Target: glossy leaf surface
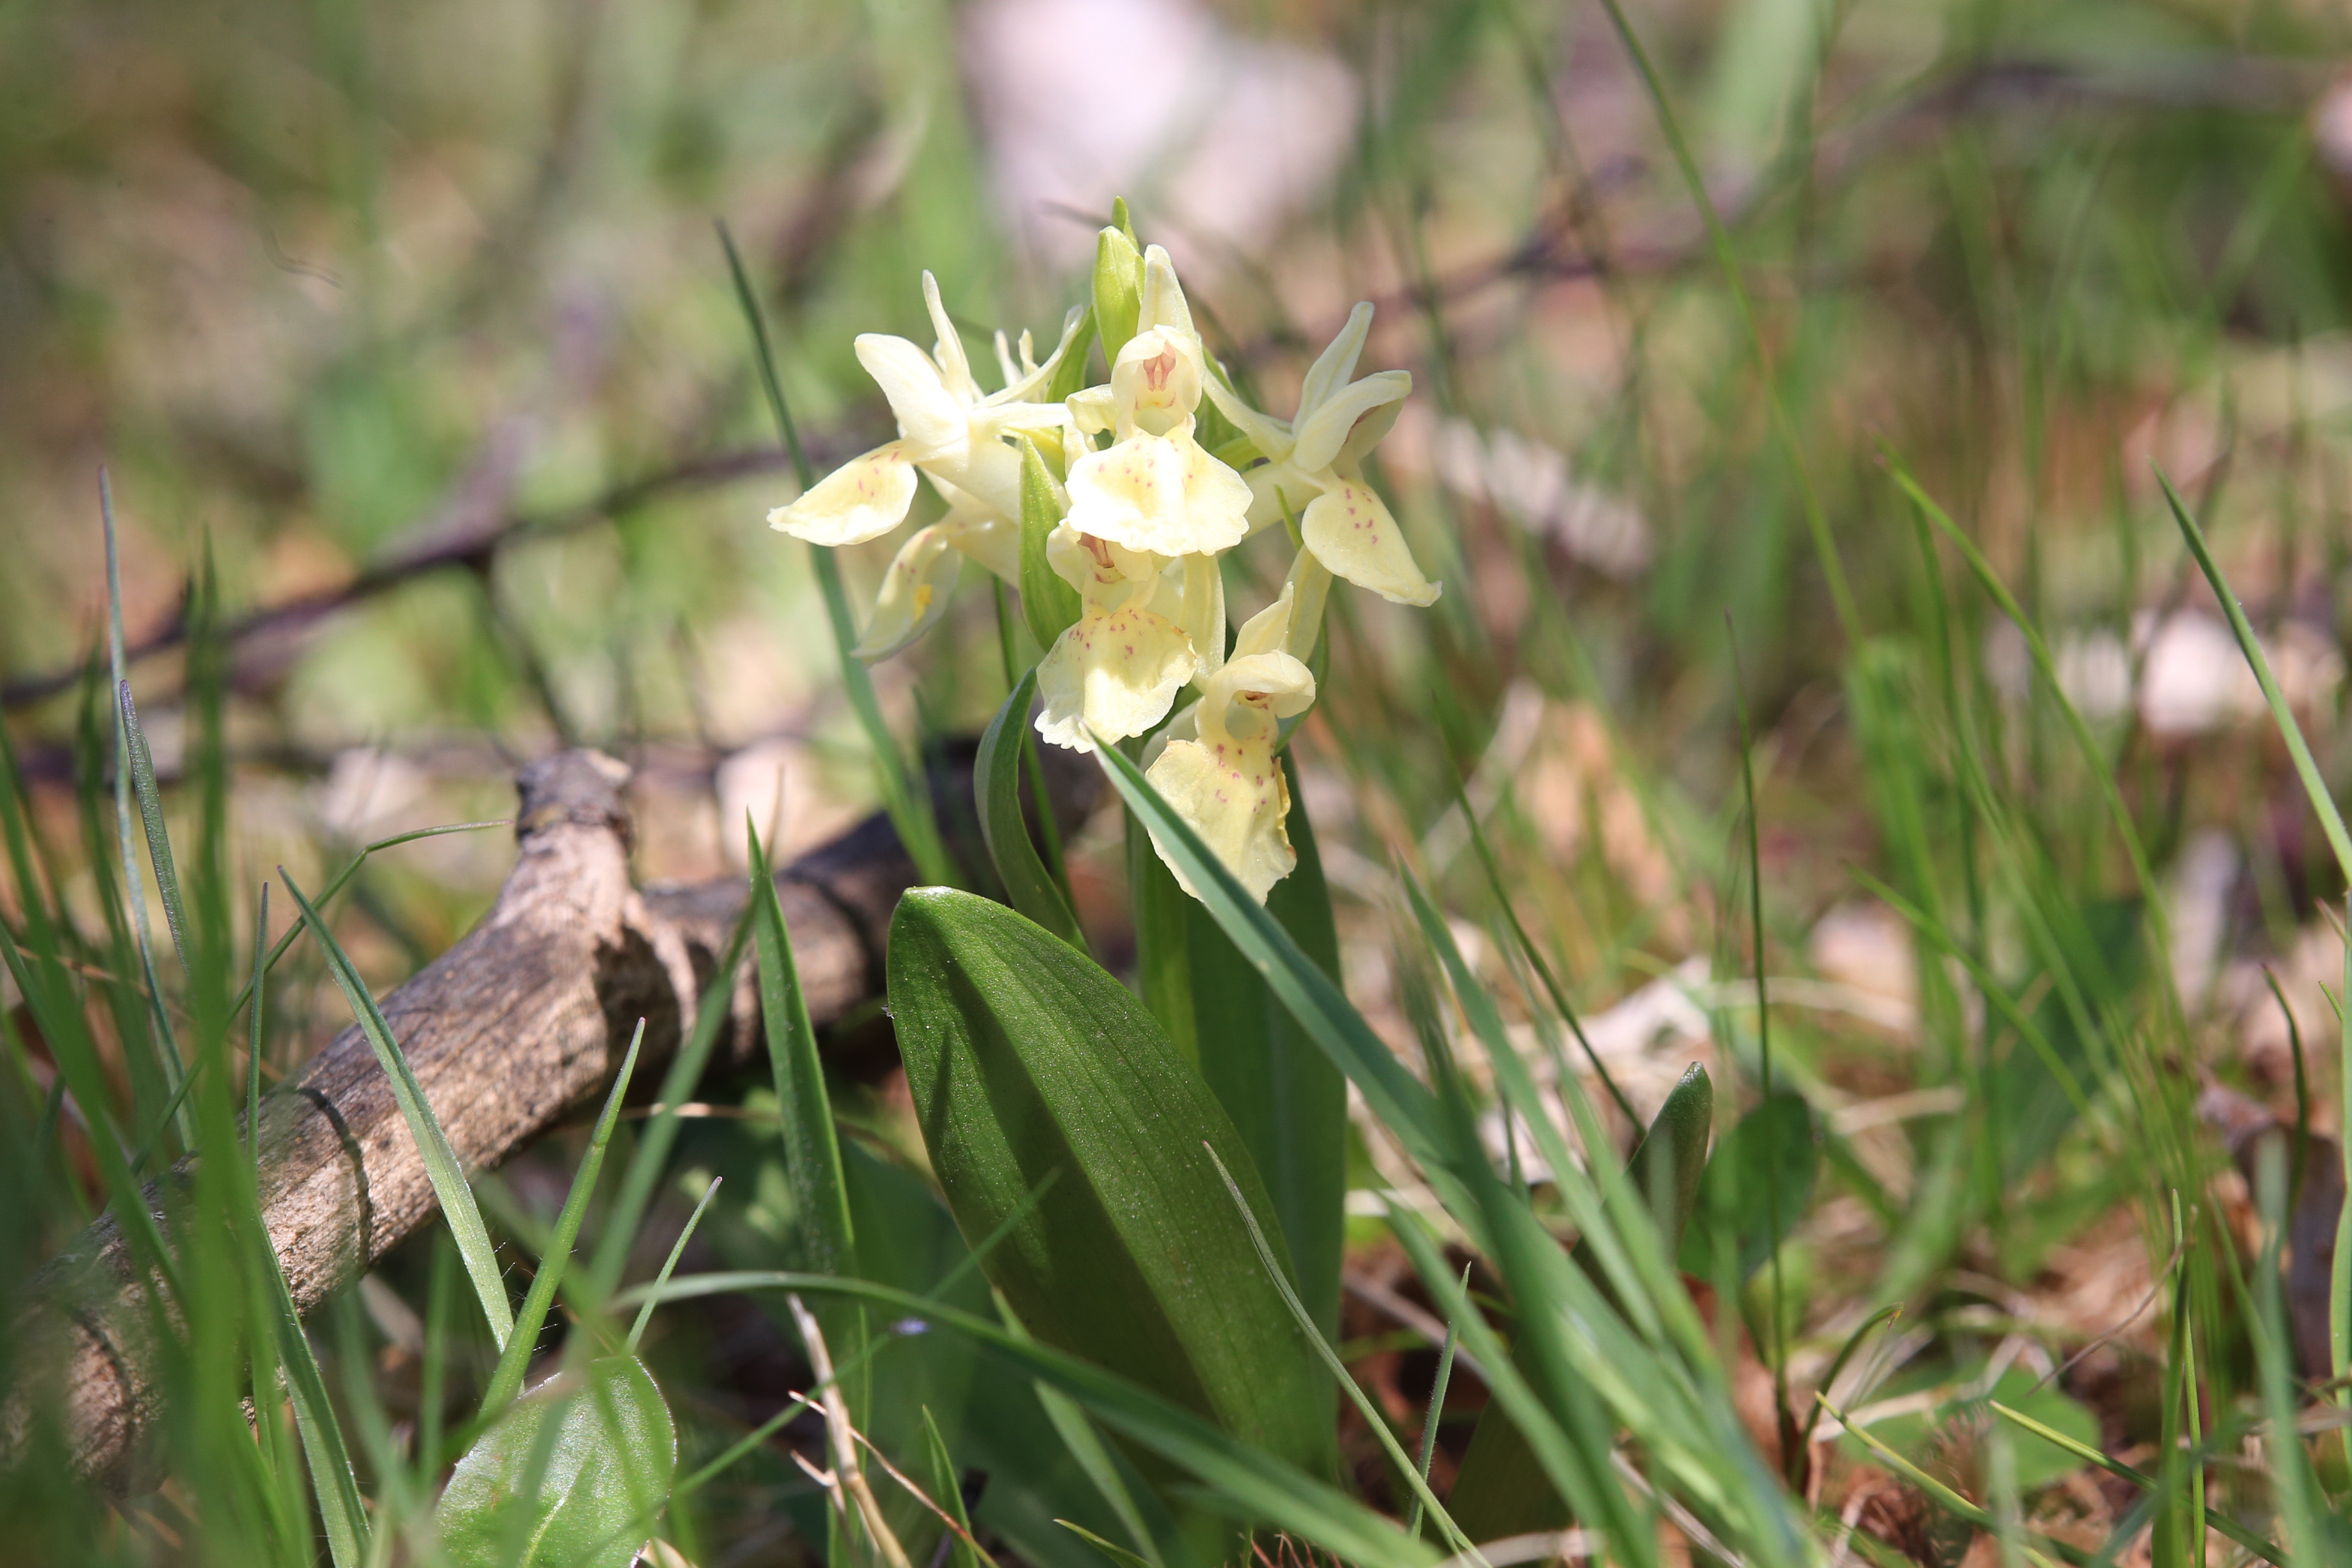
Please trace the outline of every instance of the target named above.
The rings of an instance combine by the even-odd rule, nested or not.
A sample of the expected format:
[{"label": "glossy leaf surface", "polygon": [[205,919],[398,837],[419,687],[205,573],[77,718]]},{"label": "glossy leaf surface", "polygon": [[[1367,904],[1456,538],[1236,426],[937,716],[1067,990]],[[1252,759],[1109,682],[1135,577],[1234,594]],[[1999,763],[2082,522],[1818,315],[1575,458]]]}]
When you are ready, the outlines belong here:
[{"label": "glossy leaf surface", "polygon": [[1142,1006],[1113,978],[1038,926],[1001,906],[949,889],[909,891],[892,921],[888,963],[890,998],[913,1100],[934,1168],[964,1237],[975,1242],[1027,1207],[982,1264],[1031,1334],[1127,1376],[1213,1420],[1246,1442],[1315,1472],[1328,1471],[1334,1448],[1321,1371],[1262,1267],[1206,1148],[1218,1152],[1261,1224],[1273,1230],[1273,1206],[1232,1122]]},{"label": "glossy leaf surface", "polygon": [[455,1568],[625,1568],[647,1536],[669,1490],[676,1467],[676,1433],[666,1402],[649,1374],[634,1357],[605,1357],[551,1380],[509,1406],[458,1463],[440,1502],[437,1520],[443,1551]]}]

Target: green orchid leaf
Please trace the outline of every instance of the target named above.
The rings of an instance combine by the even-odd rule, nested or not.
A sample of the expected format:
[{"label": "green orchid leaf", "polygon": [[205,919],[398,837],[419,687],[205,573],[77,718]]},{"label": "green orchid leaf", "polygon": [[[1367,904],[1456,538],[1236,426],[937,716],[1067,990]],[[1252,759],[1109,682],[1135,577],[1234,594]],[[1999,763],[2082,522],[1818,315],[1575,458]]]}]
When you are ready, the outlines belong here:
[{"label": "green orchid leaf", "polygon": [[1083,952],[1084,940],[1068,905],[1032,841],[1021,798],[1020,775],[1024,737],[1037,678],[1034,668],[1024,674],[982,735],[975,762],[975,787],[982,836],[1013,908]]},{"label": "green orchid leaf", "polygon": [[[1235,1124],[1266,1184],[1297,1271],[1299,1294],[1324,1336],[1337,1339],[1343,1246],[1347,1082],[1203,906],[1177,889],[1155,854],[1150,855],[1188,918],[1192,1018],[1201,1072]],[[1288,779],[1292,805],[1286,826],[1298,863],[1269,893],[1265,909],[1328,978],[1339,981],[1338,937],[1328,888],[1293,763],[1287,752],[1279,759]]]},{"label": "green orchid leaf", "polygon": [[667,1500],[676,1468],[676,1431],[667,1403],[650,1375],[634,1357],[616,1354],[560,1375],[512,1404],[459,1460],[436,1515],[444,1554],[454,1568],[625,1568],[651,1531],[656,1515]]},{"label": "green orchid leaf", "polygon": [[1820,1157],[1811,1110],[1801,1096],[1780,1092],[1761,1102],[1722,1139],[1700,1184],[1692,1227],[1683,1239],[1678,1263],[1685,1272],[1711,1280],[1719,1270],[1718,1256],[1729,1257],[1742,1284],[1764,1265],[1779,1238],[1784,1240],[1801,1219],[1811,1193]]},{"label": "green orchid leaf", "polygon": [[1275,1208],[1231,1120],[1127,988],[1047,931],[1003,906],[948,889],[918,889],[901,899],[887,947],[889,997],[915,1108],[935,1172],[963,1236],[974,1243],[1027,1207],[982,1265],[1030,1334],[1119,1373],[1212,1419],[1246,1443],[1315,1473],[1329,1473],[1336,1457],[1324,1374],[1259,1260],[1208,1151],[1223,1161],[1264,1228],[1276,1229]]}]

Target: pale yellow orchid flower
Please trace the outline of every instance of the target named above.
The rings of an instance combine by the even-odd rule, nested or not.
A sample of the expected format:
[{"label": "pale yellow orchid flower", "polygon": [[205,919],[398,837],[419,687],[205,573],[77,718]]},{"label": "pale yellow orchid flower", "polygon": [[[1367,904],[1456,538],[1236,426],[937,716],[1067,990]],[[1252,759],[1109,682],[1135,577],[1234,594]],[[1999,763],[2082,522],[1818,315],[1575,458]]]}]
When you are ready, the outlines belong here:
[{"label": "pale yellow orchid flower", "polygon": [[1191,679],[1200,662],[1192,637],[1177,621],[1151,607],[1168,563],[1161,557],[1079,531],[1065,521],[1047,538],[1048,563],[1081,594],[1080,618],[1064,630],[1036,668],[1042,707],[1034,726],[1045,741],[1083,752],[1094,751],[1096,736],[1113,742],[1147,731],[1166,716],[1178,691]]},{"label": "pale yellow orchid flower", "polygon": [[1268,460],[1244,476],[1254,496],[1248,517],[1254,531],[1278,521],[1286,508],[1298,519],[1302,542],[1333,574],[1400,604],[1420,606],[1434,602],[1442,588],[1423,575],[1394,519],[1377,493],[1360,479],[1360,460],[1391,426],[1412,384],[1410,372],[1388,371],[1350,380],[1369,332],[1374,308],[1367,301],[1357,305],[1346,325],[1303,380],[1297,416],[1286,424],[1249,407],[1211,377],[1204,386],[1210,398]]},{"label": "pale yellow orchid flower", "polygon": [[1249,487],[1241,477],[1194,440],[1194,415],[1207,380],[1203,350],[1166,251],[1155,245],[1147,251],[1138,331],[1116,356],[1108,394],[1094,388],[1069,400],[1072,416],[1082,430],[1111,429],[1117,437],[1108,449],[1084,452],[1069,468],[1070,523],[1079,531],[1133,549],[1170,557],[1215,553],[1237,544],[1248,533]]},{"label": "pale yellow orchid flower", "polygon": [[869,662],[896,653],[930,628],[943,615],[965,556],[1010,584],[1019,576],[1019,457],[1004,438],[1010,432],[1055,429],[1069,417],[1063,405],[1027,401],[1048,383],[1072,342],[1079,321],[1074,312],[1054,353],[1040,366],[1028,332],[1020,335],[1018,362],[1001,331],[994,345],[1006,384],[996,394],[982,395],[931,273],[924,273],[924,294],[939,339],[929,355],[903,338],[867,333],[856,340],[858,358],[884,390],[900,426],[900,438],[857,457],[769,516],[771,527],[819,545],[837,547],[874,539],[899,526],[911,507],[919,468],[949,506],[947,516],[908,539],[886,572],[873,614],[855,652]]},{"label": "pale yellow orchid flower", "polygon": [[914,493],[914,472],[919,468],[938,485],[953,487],[1000,518],[1019,517],[1019,455],[1005,438],[1011,432],[1057,427],[1066,416],[1062,405],[1029,401],[1049,383],[1076,334],[1076,315],[1066,323],[1061,342],[1043,366],[1030,362],[1028,339],[1024,335],[1021,367],[1001,353],[1000,362],[1010,374],[998,393],[982,395],[959,336],[944,309],[935,278],[923,273],[924,298],[939,338],[929,354],[906,339],[886,334],[860,334],[855,345],[859,361],[883,390],[899,426],[899,438],[863,454],[811,488],[795,500],[769,512],[770,527],[814,543],[835,546],[856,543],[889,531],[903,521]]},{"label": "pale yellow orchid flower", "polygon": [[[1258,901],[1297,866],[1297,855],[1286,833],[1291,798],[1276,751],[1283,720],[1305,711],[1316,699],[1316,680],[1302,659],[1291,653],[1298,584],[1294,579],[1271,605],[1243,626],[1230,660],[1207,683],[1202,696],[1188,713],[1195,738],[1171,738],[1147,769],[1147,779]],[[1200,895],[1155,833],[1153,846],[1188,894]]]}]

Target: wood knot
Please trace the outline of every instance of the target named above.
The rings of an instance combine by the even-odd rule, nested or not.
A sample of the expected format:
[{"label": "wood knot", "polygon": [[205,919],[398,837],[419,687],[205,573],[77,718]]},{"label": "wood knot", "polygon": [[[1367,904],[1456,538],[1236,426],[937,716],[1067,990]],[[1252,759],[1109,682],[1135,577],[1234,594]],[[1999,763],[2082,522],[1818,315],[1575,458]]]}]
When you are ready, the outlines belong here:
[{"label": "wood knot", "polygon": [[616,834],[625,848],[633,843],[633,833],[624,793],[632,771],[621,761],[593,750],[575,749],[547,757],[525,768],[518,778],[520,803],[516,825],[518,840],[526,839],[554,826],[572,824],[604,829]]}]

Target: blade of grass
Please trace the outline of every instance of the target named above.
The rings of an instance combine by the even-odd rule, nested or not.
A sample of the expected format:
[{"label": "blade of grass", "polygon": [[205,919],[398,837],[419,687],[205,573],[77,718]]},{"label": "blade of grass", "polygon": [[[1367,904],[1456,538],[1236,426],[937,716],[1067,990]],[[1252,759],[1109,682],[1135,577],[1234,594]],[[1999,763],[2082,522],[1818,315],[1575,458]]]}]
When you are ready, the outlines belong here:
[{"label": "blade of grass", "polygon": [[258,1131],[261,1066],[266,1040],[266,953],[268,946],[269,883],[260,884],[256,912],[253,973],[246,990],[251,1003],[248,1016],[248,1059],[246,1093],[247,1153],[257,1166],[260,1156]]},{"label": "blade of grass", "polygon": [[2258,1387],[2271,1424],[2264,1448],[2286,1545],[2301,1563],[2323,1562],[2326,1545],[2324,1496],[2297,1431],[2287,1328],[2280,1299],[2280,1247],[2286,1232],[2283,1172],[2276,1140],[2264,1140],[2258,1145],[2255,1189],[2264,1237],[2254,1272],[2255,1313],[2248,1327],[2255,1350]]},{"label": "blade of grass", "polygon": [[638,1058],[646,1026],[641,1016],[595,1127],[586,1152],[575,1172],[567,1196],[522,1307],[488,1384],[477,1420],[486,1425],[520,1394],[541,1328],[570,1261],[571,1255]]},{"label": "blade of grass", "polygon": [[455,1152],[366,984],[312,903],[281,866],[278,872],[326,958],[328,968],[344,995],[388,1079],[470,1277],[497,1345],[503,1353],[514,1331],[514,1317],[478,1206]]},{"label": "blade of grass", "polygon": [[[682,1228],[654,1282],[657,1288],[670,1279],[703,1215],[722,1184],[723,1178],[714,1177]],[[625,1349],[634,1356],[651,1315],[654,1304],[650,1298],[641,1308],[626,1337]]]},{"label": "blade of grass", "polygon": [[[114,797],[117,843],[123,874],[127,920],[142,968],[152,1032],[149,1044],[165,1090],[171,1091],[175,1110],[164,1120],[174,1121],[184,1147],[190,1146],[194,1133],[193,1121],[176,1102],[184,1074],[163,1002],[161,985],[149,939],[144,885],[139,872],[132,832],[133,738],[120,700],[114,703]],[[118,535],[109,471],[101,465],[99,475],[107,573],[110,690],[118,695],[127,689],[125,646],[121,605]]]},{"label": "blade of grass", "polygon": [[2280,1008],[2289,1035],[2296,1111],[2289,1174],[2289,1190],[2291,1200],[2301,1193],[2307,1161],[2309,1134],[2309,1094],[2306,1064],[2298,1022],[2288,1004],[2270,965],[2262,966],[2266,984]]},{"label": "blade of grass", "polygon": [[[2215,561],[2202,530],[2160,469],[2158,479],[2187,545],[2223,609],[2239,646],[2253,674],[2343,875],[2352,882],[2352,837],[2242,605]],[[2346,1204],[2337,1226],[2329,1309],[2331,1363],[2338,1405],[2352,1404],[2352,1391],[2344,1383],[2352,1369],[2352,1204]],[[2343,1023],[2339,1066],[2342,1126],[2352,1129],[2352,1013],[2340,1013]],[[2352,1135],[2341,1139],[2347,1190],[2352,1192]],[[2352,944],[2347,945],[2346,994],[2352,996]]]},{"label": "blade of grass", "polygon": [[[919,773],[911,774],[882,714],[866,665],[853,653],[858,640],[837,563],[831,549],[811,544],[808,553],[821,589],[835,646],[841,681],[874,756],[887,812],[924,880],[932,884],[958,885],[953,864],[941,839],[928,784]],[[730,232],[722,219],[715,223],[740,308],[749,330],[761,384],[803,493],[816,483],[781,385],[763,315]]]},{"label": "blade of grass", "polygon": [[1455,1552],[1483,1568],[1486,1561],[1432,1491],[1421,1468],[1398,1441],[1385,1415],[1356,1382],[1301,1301],[1288,1280],[1286,1269],[1271,1247],[1242,1193],[1215,1151],[1204,1142],[1203,1146],[1238,1208],[1261,1261],[1303,1334],[1354,1405],[1413,1497],[1415,1521],[1425,1509]]},{"label": "blade of grass", "polygon": [[[1854,1330],[1843,1344],[1819,1382],[1818,1388],[1824,1393],[1831,1391],[1848,1362],[1873,1331],[1899,1315],[1903,1308],[1897,1304],[1879,1309]],[[1801,1445],[1809,1452],[1822,1407],[1817,1401],[1807,1417],[1800,1436]]]},{"label": "blade of grass", "polygon": [[154,878],[163,900],[168,929],[184,974],[193,975],[186,916],[150,748],[139,719],[130,683],[123,679],[115,687],[123,732],[128,738],[131,780]]},{"label": "blade of grass", "polygon": [[1080,1537],[1103,1553],[1118,1568],[1156,1568],[1150,1561],[1130,1551],[1121,1547],[1093,1531],[1069,1520],[1057,1518],[1053,1522]]},{"label": "blade of grass", "polygon": [[691,1099],[721,1032],[732,1018],[730,1004],[754,915],[750,900],[735,923],[721,956],[698,1002],[694,1028],[665,1075],[657,1093],[660,1109],[640,1132],[616,1195],[603,1222],[604,1231],[588,1271],[591,1295],[602,1299],[617,1288],[639,1225],[666,1167],[679,1130],[679,1107]]},{"label": "blade of grass", "polygon": [[1890,474],[1910,500],[1960,553],[1984,592],[2018,629],[2025,640],[2030,656],[2097,786],[2131,862],[2139,889],[2146,899],[2158,950],[2168,951],[2169,932],[2162,904],[2163,891],[2155,876],[2135,821],[2116,783],[2113,760],[2106,755],[2060,681],[2056,662],[2037,624],[2023,609],[1977,545],[1926,492],[1891,450],[1884,449]]},{"label": "blade of grass", "polygon": [[[1439,1426],[1459,1344],[1458,1322],[1449,1318],[1429,1401],[1426,1407],[1417,1458],[1417,1469],[1425,1489],[1433,1465]],[[1423,1510],[1417,1492],[1407,1518],[1406,1531],[1417,1537],[1421,1532]],[[1465,1263],[1459,1289],[1466,1294],[1471,1266]]]},{"label": "blade of grass", "polygon": [[[366,845],[324,888],[315,901],[322,910],[362,867],[373,853],[424,838],[491,827],[512,826],[510,819],[439,826],[405,832]],[[156,1150],[164,1128],[169,1125],[198,1078],[203,1074],[207,1058],[200,1056],[157,1118],[155,1127],[142,1142],[133,1161],[133,1169],[143,1169]],[[285,931],[230,1004],[226,1015],[232,1018],[254,995],[261,975],[271,970],[296,941],[303,928],[298,920]],[[257,940],[267,941],[266,920]]]},{"label": "blade of grass", "polygon": [[[1741,778],[1747,822],[1747,847],[1752,942],[1752,968],[1756,999],[1760,1092],[1768,1103],[1773,1097],[1770,1016],[1765,973],[1766,959],[1760,866],[1760,833],[1753,767],[1754,736],[1746,699],[1736,632],[1727,612],[1726,628],[1732,667],[1734,693],[1741,740]],[[1765,1162],[1770,1362],[1777,1433],[1783,1448],[1783,1464],[1792,1486],[1801,1490],[1809,1449],[1793,1442],[1798,1428],[1789,1394],[1779,1192],[1779,1162]]]},{"label": "blade of grass", "polygon": [[[1992,1412],[2027,1433],[2154,1495],[2160,1484],[2157,1478],[2111,1457],[2097,1448],[1994,1400],[1988,1402]],[[2217,1511],[2207,1514],[2208,1525],[2238,1545],[2281,1568],[2288,1568],[2288,1559],[2284,1549],[2224,1514]]]},{"label": "blade of grass", "polygon": [[1849,646],[1860,646],[1863,636],[1862,621],[1781,390],[1780,378],[1742,276],[1738,256],[1658,73],[1619,0],[1602,0],[1612,23],[1634,63],[1685,185],[1701,216],[1714,257],[1723,276],[1763,384],[1774,433],[1799,490],[1801,507],[1843,637]]},{"label": "blade of grass", "polygon": [[[1864,1427],[1853,1424],[1823,1394],[1816,1393],[1815,1400],[1845,1430],[1870,1450],[1880,1461],[1954,1516],[1990,1533],[2001,1531],[2001,1521],[1921,1468]],[[2061,1559],[2071,1564],[2086,1565],[2092,1562],[2090,1554],[2067,1543],[2044,1535],[2043,1539]],[[2028,1561],[2048,1568],[2049,1559],[2029,1546],[2020,1548]]]},{"label": "blade of grass", "polygon": [[786,1272],[730,1272],[675,1279],[658,1294],[665,1300],[755,1290],[777,1290],[837,1297],[883,1309],[893,1318],[916,1317],[960,1335],[1021,1371],[1064,1392],[1108,1425],[1202,1480],[1220,1507],[1274,1523],[1362,1568],[1434,1568],[1439,1554],[1404,1534],[1400,1527],[1332,1487],[1243,1444],[1202,1417],[1094,1364],[1013,1333],[1000,1325],[902,1290],[867,1281]]},{"label": "blade of grass", "polygon": [[1456,803],[1467,826],[1473,848],[1485,872],[1493,895],[1510,929],[1516,945],[1542,983],[1554,1007],[1578,1042],[1595,1075],[1629,1126],[1639,1130],[1644,1123],[1602,1063],[1551,968],[1532,942],[1504,887],[1499,868],[1475,813],[1472,808],[1459,769],[1452,773]]}]

